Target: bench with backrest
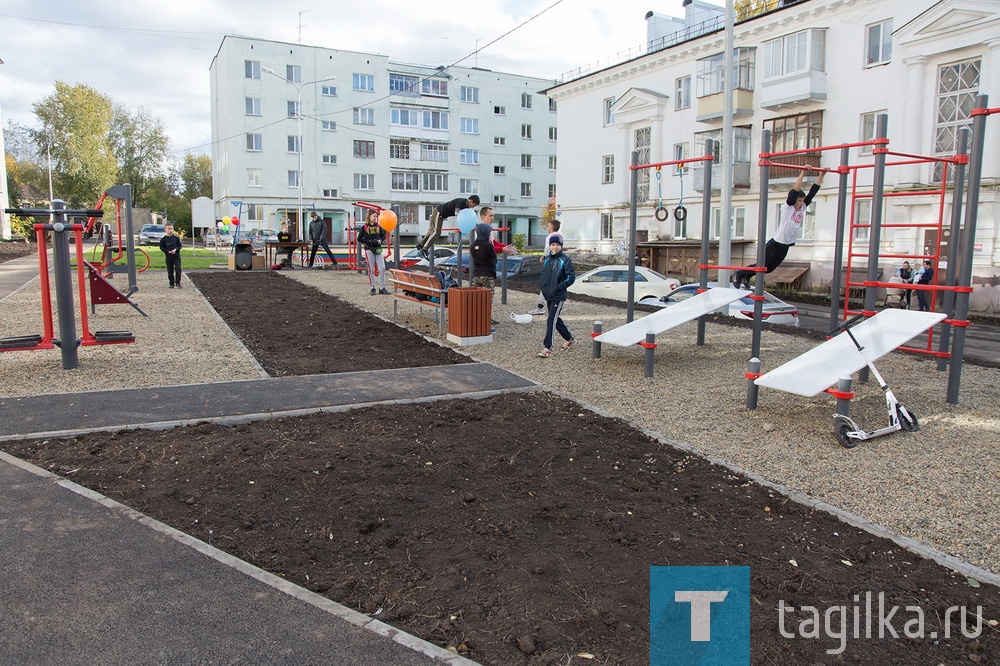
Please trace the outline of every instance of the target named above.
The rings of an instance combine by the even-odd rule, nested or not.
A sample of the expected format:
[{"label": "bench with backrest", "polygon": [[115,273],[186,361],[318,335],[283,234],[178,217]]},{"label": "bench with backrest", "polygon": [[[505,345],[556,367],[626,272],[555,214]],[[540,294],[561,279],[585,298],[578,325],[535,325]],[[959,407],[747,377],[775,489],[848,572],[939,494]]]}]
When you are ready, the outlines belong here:
[{"label": "bench with backrest", "polygon": [[443,337],[446,318],[446,291],[441,288],[440,282],[436,276],[427,273],[397,269],[389,269],[387,273],[387,279],[393,286],[393,319],[396,319],[399,302],[404,301],[414,303],[421,307],[433,309],[436,313],[436,318],[439,324],[439,334]]}]

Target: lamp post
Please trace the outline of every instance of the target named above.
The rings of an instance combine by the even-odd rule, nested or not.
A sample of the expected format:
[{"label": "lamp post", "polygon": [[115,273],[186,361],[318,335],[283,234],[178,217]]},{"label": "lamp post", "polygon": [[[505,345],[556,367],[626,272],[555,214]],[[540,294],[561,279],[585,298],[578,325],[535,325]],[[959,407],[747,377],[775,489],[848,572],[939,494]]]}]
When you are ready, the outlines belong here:
[{"label": "lamp post", "polygon": [[299,237],[304,239],[306,231],[303,221],[303,185],[302,156],[304,149],[302,129],[302,122],[303,118],[301,96],[304,87],[318,83],[336,80],[336,75],[302,83],[297,83],[275,73],[272,69],[261,66],[261,70],[295,87],[297,95],[295,114],[297,122],[297,187],[298,193],[297,216],[297,225],[299,229]]}]

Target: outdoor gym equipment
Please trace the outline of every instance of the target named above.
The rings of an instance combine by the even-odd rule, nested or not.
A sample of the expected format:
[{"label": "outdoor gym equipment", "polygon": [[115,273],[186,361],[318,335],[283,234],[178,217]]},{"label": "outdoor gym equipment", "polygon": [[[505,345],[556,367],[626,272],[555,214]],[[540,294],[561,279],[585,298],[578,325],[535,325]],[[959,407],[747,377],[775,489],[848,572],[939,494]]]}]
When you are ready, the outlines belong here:
[{"label": "outdoor gym equipment", "polygon": [[[874,361],[945,319],[945,315],[940,313],[887,309],[854,326],[865,315],[859,314],[838,327],[842,332],[806,353],[753,380],[753,384],[808,397],[827,391],[839,399],[835,419],[835,434],[842,445],[851,449],[859,441],[901,430],[917,430],[917,417],[900,404],[874,366]],[[853,395],[850,376],[863,368],[868,368],[874,374],[886,396],[890,426],[869,433],[861,429],[849,414],[849,402]]]},{"label": "outdoor gym equipment", "polygon": [[[102,233],[104,250],[100,261],[94,263],[103,277],[110,277],[115,273],[128,273],[129,290],[123,294],[126,299],[139,290],[137,282],[137,273],[146,270],[149,265],[149,258],[145,251],[135,246],[132,210],[132,194],[131,185],[127,183],[109,188],[100,197],[95,208],[100,211],[108,196],[115,200],[115,216],[117,243],[112,243],[109,225],[103,225]],[[91,232],[97,217],[104,214],[100,212],[98,216],[89,216],[84,232]],[[138,267],[136,255],[138,251],[144,259],[142,267]],[[121,209],[124,204],[125,211],[125,228],[123,233]],[[125,266],[115,263],[123,257],[127,257]],[[124,247],[122,243],[123,237],[125,241]]]}]

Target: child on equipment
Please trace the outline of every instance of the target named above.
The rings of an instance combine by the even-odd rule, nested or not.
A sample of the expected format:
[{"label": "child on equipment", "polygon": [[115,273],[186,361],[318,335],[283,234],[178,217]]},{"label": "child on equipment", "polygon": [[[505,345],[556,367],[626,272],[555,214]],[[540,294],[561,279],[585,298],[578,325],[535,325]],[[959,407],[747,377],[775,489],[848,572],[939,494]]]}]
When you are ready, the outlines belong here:
[{"label": "child on equipment", "polygon": [[572,262],[563,252],[563,237],[554,233],[549,240],[550,255],[544,259],[540,281],[542,294],[545,299],[548,314],[543,349],[538,353],[538,357],[547,358],[553,355],[552,348],[554,332],[558,331],[560,335],[565,341],[562,346],[562,350],[569,350],[576,342],[560,315],[567,297],[567,288],[575,282],[575,274]]},{"label": "child on equipment", "polygon": [[385,295],[390,293],[385,286],[385,263],[382,246],[386,239],[386,232],[378,223],[378,212],[373,210],[369,212],[367,219],[358,236],[358,241],[364,248],[371,295],[381,294]]}]

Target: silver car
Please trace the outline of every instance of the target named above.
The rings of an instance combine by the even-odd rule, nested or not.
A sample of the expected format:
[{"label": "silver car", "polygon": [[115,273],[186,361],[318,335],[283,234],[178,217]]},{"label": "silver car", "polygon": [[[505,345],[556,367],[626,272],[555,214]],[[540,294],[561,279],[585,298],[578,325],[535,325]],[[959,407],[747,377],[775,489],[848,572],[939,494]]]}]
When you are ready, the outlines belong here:
[{"label": "silver car", "polygon": [[166,235],[164,225],[154,224],[144,224],[140,231],[138,237],[140,245],[158,245],[161,238]]},{"label": "silver car", "polygon": [[[765,291],[762,312],[762,320],[767,323],[795,326],[799,327],[799,314],[796,307],[782,301],[773,295]],[[700,288],[699,283],[683,285],[661,297],[650,296],[637,300],[641,304],[656,307],[668,307],[682,301],[695,296]],[[754,311],[754,301],[747,296],[729,304],[727,314],[736,318],[753,320]],[[707,286],[712,289],[718,285],[711,281]]]}]

